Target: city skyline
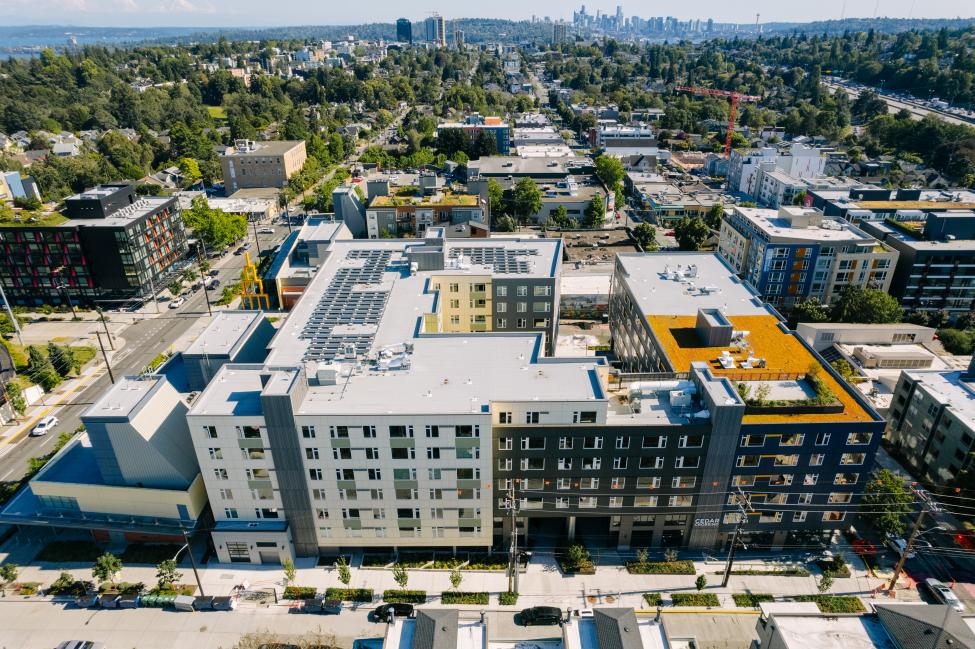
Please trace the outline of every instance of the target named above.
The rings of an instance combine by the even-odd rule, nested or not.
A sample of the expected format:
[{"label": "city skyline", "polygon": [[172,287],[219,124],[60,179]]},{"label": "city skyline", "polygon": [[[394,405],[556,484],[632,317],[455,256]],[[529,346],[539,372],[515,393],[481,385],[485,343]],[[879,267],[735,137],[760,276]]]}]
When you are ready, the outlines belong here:
[{"label": "city skyline", "polygon": [[[261,15],[262,6],[253,0],[202,0],[195,2],[179,0],[10,0],[0,17],[9,25],[64,25],[118,27],[144,26],[261,27],[296,25],[352,25],[377,22],[394,23],[397,18],[406,17],[417,23],[436,11],[449,20],[463,18],[507,18],[517,20],[529,20],[533,17],[569,20],[582,3],[569,6],[554,0],[545,0],[527,5],[506,0],[479,10],[480,15],[471,15],[469,9],[452,10],[436,2],[413,3],[406,13],[400,4],[381,0],[367,6],[329,7],[325,10],[316,10],[294,0],[286,0],[276,5],[273,22],[261,23],[254,18]],[[890,0],[884,3],[852,3],[847,0],[829,0],[813,5],[786,5],[768,0],[756,0],[745,8],[711,0],[697,3],[695,13],[677,12],[680,20],[713,18],[716,22],[752,23],[759,14],[762,22],[807,22],[845,17],[940,18],[966,17],[971,15],[971,5],[960,0],[932,0],[919,7],[916,0]],[[674,9],[610,2],[587,2],[587,13],[594,14],[598,11],[614,15],[619,5],[624,16],[637,15],[641,17],[672,14]]]}]

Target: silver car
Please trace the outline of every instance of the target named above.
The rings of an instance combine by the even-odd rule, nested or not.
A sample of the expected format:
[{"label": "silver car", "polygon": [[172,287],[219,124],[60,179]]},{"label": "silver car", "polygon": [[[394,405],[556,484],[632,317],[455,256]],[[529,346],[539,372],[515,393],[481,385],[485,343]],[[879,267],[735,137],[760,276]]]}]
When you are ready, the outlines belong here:
[{"label": "silver car", "polygon": [[925,584],[933,597],[939,602],[948,606],[957,612],[962,612],[966,610],[965,606],[953,592],[945,584],[938,580],[933,578],[929,578],[925,580]]}]

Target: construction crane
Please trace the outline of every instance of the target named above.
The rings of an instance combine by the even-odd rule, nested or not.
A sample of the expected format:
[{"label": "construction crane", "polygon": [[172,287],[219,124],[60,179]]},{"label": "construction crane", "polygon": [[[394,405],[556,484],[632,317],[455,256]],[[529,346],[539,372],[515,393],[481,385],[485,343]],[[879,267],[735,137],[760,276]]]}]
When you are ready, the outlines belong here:
[{"label": "construction crane", "polygon": [[698,95],[704,95],[721,97],[725,97],[730,99],[729,115],[725,148],[725,157],[730,159],[732,139],[736,119],[738,103],[743,101],[746,102],[756,102],[760,100],[760,97],[729,91],[701,87],[683,86],[676,86],[674,90],[687,92]]}]

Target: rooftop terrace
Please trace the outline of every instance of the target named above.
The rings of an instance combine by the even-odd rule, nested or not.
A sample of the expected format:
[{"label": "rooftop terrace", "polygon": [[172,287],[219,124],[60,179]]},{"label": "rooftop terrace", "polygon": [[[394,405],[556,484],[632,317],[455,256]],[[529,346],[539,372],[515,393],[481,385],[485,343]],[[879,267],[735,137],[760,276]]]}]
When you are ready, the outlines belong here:
[{"label": "rooftop terrace", "polygon": [[445,192],[429,196],[412,196],[400,195],[376,196],[370,205],[370,209],[394,207],[418,207],[425,208],[448,207],[476,207],[478,203],[478,195],[458,194]]}]

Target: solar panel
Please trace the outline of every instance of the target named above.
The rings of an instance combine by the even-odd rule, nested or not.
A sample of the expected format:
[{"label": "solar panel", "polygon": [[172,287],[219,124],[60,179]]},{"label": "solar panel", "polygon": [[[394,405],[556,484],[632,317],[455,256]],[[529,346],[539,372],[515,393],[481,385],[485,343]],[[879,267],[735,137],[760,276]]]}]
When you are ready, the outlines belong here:
[{"label": "solar panel", "polygon": [[462,256],[473,264],[492,267],[496,274],[529,274],[533,267],[529,258],[538,254],[537,250],[530,249],[514,250],[501,247],[457,247],[451,246],[449,250],[450,257],[455,259]]}]

